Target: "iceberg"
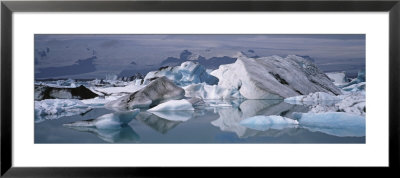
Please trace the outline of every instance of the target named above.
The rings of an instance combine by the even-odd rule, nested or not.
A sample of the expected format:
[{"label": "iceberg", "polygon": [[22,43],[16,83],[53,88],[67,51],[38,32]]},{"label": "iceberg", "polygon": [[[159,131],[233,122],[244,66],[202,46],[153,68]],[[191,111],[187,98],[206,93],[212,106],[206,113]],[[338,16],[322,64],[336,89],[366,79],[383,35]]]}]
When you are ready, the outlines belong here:
[{"label": "iceberg", "polygon": [[364,82],[366,82],[366,77],[365,70],[360,70],[362,71],[359,71],[356,78],[352,80],[348,83],[339,87],[343,88],[356,84]]},{"label": "iceberg", "polygon": [[170,80],[165,77],[161,77],[156,79],[143,88],[131,94],[129,94],[118,99],[107,103],[104,105],[108,108],[113,108],[125,110],[127,109],[142,108],[147,108],[152,107],[169,100],[174,100],[181,99],[185,96],[185,91],[181,88],[177,86]]},{"label": "iceberg", "polygon": [[86,105],[80,101],[75,99],[45,99],[47,100],[35,101],[34,105],[35,121],[39,121],[38,122],[49,119],[57,119],[61,117],[67,116],[71,116],[80,114],[85,113],[91,110],[92,108]]},{"label": "iceberg", "polygon": [[35,86],[34,94],[34,98],[35,100],[54,99],[88,99],[97,97],[99,95],[93,92],[89,89],[82,85],[78,86],[80,87],[72,88],[60,88],[45,86]]},{"label": "iceberg", "polygon": [[345,84],[349,82],[347,80],[346,73],[344,72],[332,72],[330,73],[326,73],[326,74],[333,82],[336,86],[340,86]]},{"label": "iceberg", "polygon": [[153,111],[149,112],[163,119],[165,119],[171,121],[178,121],[183,122],[188,120],[192,118],[194,112],[189,110],[187,111]]},{"label": "iceberg", "polygon": [[357,83],[352,85],[346,86],[348,87],[344,87],[341,89],[347,92],[352,92],[365,91],[366,87],[366,82],[360,82],[362,83]]},{"label": "iceberg", "polygon": [[267,116],[261,115],[257,115],[259,116],[254,116],[240,121],[240,124],[248,128],[250,128],[256,130],[265,131],[271,129],[281,130],[285,128],[292,128],[297,126],[298,125],[298,121],[288,118],[280,116],[275,115]]},{"label": "iceberg", "polygon": [[342,99],[341,97],[333,95],[323,92],[314,92],[316,93],[311,93],[307,95],[303,95],[291,97],[284,99],[284,101],[291,104],[308,105],[330,105],[334,104]]},{"label": "iceberg", "polygon": [[248,99],[281,99],[289,97],[317,92],[324,92],[335,95],[339,95],[341,92],[324,73],[323,73],[310,61],[298,56],[290,55],[284,58],[278,56],[262,57],[256,59],[247,57],[245,55],[239,54],[238,58],[235,63],[232,64],[222,65],[211,73],[219,79],[218,85],[225,88],[234,88],[238,90],[242,96]]},{"label": "iceberg", "polygon": [[185,61],[187,62],[183,62],[180,66],[170,67],[169,66],[165,67],[161,67],[158,71],[152,71],[147,74],[144,79],[144,83],[147,83],[157,78],[165,76],[176,84],[180,86],[186,86],[191,84],[202,83],[206,83],[210,85],[213,85],[218,83],[218,78],[215,77],[207,73],[206,69],[203,66],[196,62],[192,61]]},{"label": "iceberg", "polygon": [[220,86],[216,85],[208,85],[205,83],[201,83],[197,84],[194,84],[183,87],[185,91],[185,96],[188,97],[196,97],[204,99],[229,99],[242,98],[242,97],[237,89],[233,88],[224,88]]},{"label": "iceberg", "polygon": [[170,100],[166,102],[160,104],[148,110],[149,111],[183,111],[194,110],[194,109],[191,103],[185,99],[180,99],[182,100]]},{"label": "iceberg", "polygon": [[363,116],[347,113],[339,112],[328,112],[326,113],[293,113],[293,117],[299,120],[298,121],[301,126],[306,128],[312,131],[317,131],[326,133],[331,135],[340,136],[365,136],[365,128],[366,126],[365,117]]},{"label": "iceberg", "polygon": [[138,83],[134,82],[130,82],[128,85],[121,87],[95,87],[91,89],[95,91],[95,92],[99,92],[103,94],[104,95],[116,95],[120,94],[133,93],[145,87],[145,85],[135,85]]},{"label": "iceberg", "polygon": [[323,104],[315,105],[311,106],[310,110],[309,112],[313,113],[334,112],[344,112],[358,115],[365,116],[366,110],[365,96],[365,92],[354,92],[344,95],[337,96],[342,99],[341,100],[334,103],[335,104],[329,105],[321,105]]},{"label": "iceberg", "polygon": [[101,116],[95,119],[85,120],[73,122],[71,123],[63,124],[63,126],[68,127],[94,127],[100,129],[119,129],[126,125],[136,117],[136,116],[140,111],[139,109],[135,109],[135,110],[127,112],[119,112],[107,114]]}]

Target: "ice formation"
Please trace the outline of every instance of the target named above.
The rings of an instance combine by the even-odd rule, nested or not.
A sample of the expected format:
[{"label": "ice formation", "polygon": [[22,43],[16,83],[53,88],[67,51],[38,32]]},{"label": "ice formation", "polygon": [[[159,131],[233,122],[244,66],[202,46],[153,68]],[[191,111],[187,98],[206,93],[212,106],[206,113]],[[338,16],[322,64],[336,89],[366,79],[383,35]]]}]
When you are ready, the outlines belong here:
[{"label": "ice formation", "polygon": [[267,116],[261,115],[257,115],[240,121],[240,124],[248,128],[249,128],[257,130],[264,131],[271,129],[275,129],[280,130],[286,128],[296,127],[298,125],[298,121],[288,118],[280,116],[275,115]]},{"label": "ice formation", "polygon": [[293,116],[294,118],[298,119],[299,124],[311,130],[327,133],[331,135],[342,136],[365,136],[365,128],[366,124],[364,116],[341,112],[326,112],[324,113],[294,113]]},{"label": "ice formation", "polygon": [[296,104],[315,105],[320,104],[324,105],[328,105],[333,104],[341,100],[342,98],[343,97],[332,95],[327,93],[321,92],[314,92],[316,93],[311,93],[307,95],[303,95],[291,97],[284,99],[285,102],[292,104]]},{"label": "ice formation", "polygon": [[56,119],[66,116],[71,116],[87,112],[91,110],[91,108],[80,101],[75,99],[45,99],[47,100],[35,101],[34,106],[35,120]]},{"label": "ice formation", "polygon": [[196,62],[190,61],[186,61],[188,62],[183,62],[180,66],[170,67],[163,67],[161,68],[157,71],[152,71],[147,74],[144,79],[145,84],[156,78],[158,78],[164,76],[171,80],[172,81],[176,84],[180,86],[185,86],[191,84],[201,83],[204,82],[210,85],[213,85],[218,83],[218,78],[215,77],[207,73],[206,69],[201,65]]},{"label": "ice formation", "polygon": [[165,119],[171,121],[186,121],[192,118],[193,116],[193,111],[191,110],[184,111],[180,110],[177,110],[173,111],[153,111],[149,112],[163,119]]},{"label": "ice formation", "polygon": [[348,83],[346,76],[346,73],[344,72],[332,72],[330,73],[326,73],[327,76],[332,80],[333,80],[333,83],[337,86],[343,85],[347,83]]},{"label": "ice formation", "polygon": [[185,99],[180,99],[182,100],[170,100],[166,102],[160,104],[148,110],[149,111],[183,111],[194,110],[194,109],[191,103]]},{"label": "ice formation", "polygon": [[242,98],[238,90],[234,88],[224,88],[220,86],[216,85],[208,85],[205,83],[200,83],[198,84],[194,84],[183,87],[185,90],[185,96],[188,97],[198,97],[204,99],[227,99]]},{"label": "ice formation", "polygon": [[78,86],[80,87],[72,88],[60,88],[45,86],[35,86],[34,96],[35,100],[54,99],[88,99],[97,97],[98,95],[82,85]]},{"label": "ice formation", "polygon": [[238,89],[241,95],[248,99],[280,99],[299,95],[303,95],[315,92],[324,92],[336,95],[341,94],[341,92],[324,73],[323,73],[310,61],[298,56],[290,55],[285,58],[277,56],[263,57],[255,59],[247,57],[244,55],[239,55],[235,63],[232,64],[222,65],[216,70],[210,73],[219,79],[218,85],[225,88],[233,88]]},{"label": "ice formation", "polygon": [[169,100],[180,99],[184,98],[185,91],[181,88],[177,86],[170,80],[165,77],[161,77],[153,81],[143,88],[131,94],[122,97],[116,100],[106,103],[105,106],[109,108],[127,109],[140,108],[147,108],[155,106],[161,103]]}]

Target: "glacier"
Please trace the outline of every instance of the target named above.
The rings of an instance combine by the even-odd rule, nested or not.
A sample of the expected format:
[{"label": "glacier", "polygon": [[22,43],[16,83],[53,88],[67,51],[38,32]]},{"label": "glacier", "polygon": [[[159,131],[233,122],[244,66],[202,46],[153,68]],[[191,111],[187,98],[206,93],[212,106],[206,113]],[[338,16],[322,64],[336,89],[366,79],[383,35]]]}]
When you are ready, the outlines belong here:
[{"label": "glacier", "polygon": [[342,99],[342,97],[337,96],[333,95],[323,92],[314,92],[316,93],[311,93],[307,95],[303,95],[285,98],[284,101],[291,104],[295,104],[314,105],[330,105],[334,104]]},{"label": "glacier", "polygon": [[197,83],[206,83],[210,85],[213,85],[218,83],[218,78],[215,77],[207,73],[205,67],[196,62],[190,61],[186,61],[181,64],[181,65],[173,67],[165,66],[167,67],[162,67],[157,71],[152,71],[147,74],[144,79],[144,83],[146,84],[150,82],[152,80],[156,78],[163,77],[163,76],[168,78],[168,79],[172,81],[179,86],[184,86]]},{"label": "glacier", "polygon": [[342,94],[341,93],[340,89],[336,87],[328,77],[323,73],[310,61],[298,56],[293,55],[289,55],[285,58],[277,56],[255,58],[251,58],[239,53],[236,62],[232,64],[222,65],[211,73],[219,79],[218,85],[225,88],[236,88],[242,96],[248,99],[283,99],[289,97],[300,95],[304,95],[315,92],[324,92],[336,95]]}]

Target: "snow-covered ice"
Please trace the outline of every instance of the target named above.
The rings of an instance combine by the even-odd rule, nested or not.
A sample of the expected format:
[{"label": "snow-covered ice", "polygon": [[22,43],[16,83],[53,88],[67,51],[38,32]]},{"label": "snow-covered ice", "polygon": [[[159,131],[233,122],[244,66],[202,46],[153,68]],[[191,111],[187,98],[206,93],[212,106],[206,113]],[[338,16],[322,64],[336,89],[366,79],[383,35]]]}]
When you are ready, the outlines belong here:
[{"label": "snow-covered ice", "polygon": [[166,102],[160,104],[154,107],[149,109],[148,111],[183,111],[194,110],[194,109],[191,103],[185,99],[180,99],[182,100],[170,100]]},{"label": "snow-covered ice", "polygon": [[299,95],[303,95],[315,92],[324,92],[336,95],[341,94],[341,92],[324,73],[323,73],[310,61],[298,56],[290,55],[285,58],[275,56],[256,58],[250,58],[239,54],[238,58],[235,63],[232,64],[222,65],[216,70],[210,73],[219,79],[218,85],[225,88],[234,88],[238,89],[241,95],[248,99],[280,99]]},{"label": "snow-covered ice", "polygon": [[259,116],[254,116],[240,121],[240,124],[248,128],[249,128],[257,130],[264,131],[271,129],[275,129],[280,130],[286,128],[292,128],[297,126],[298,125],[298,121],[288,118],[280,116],[275,115],[267,116],[261,115],[257,115]]}]

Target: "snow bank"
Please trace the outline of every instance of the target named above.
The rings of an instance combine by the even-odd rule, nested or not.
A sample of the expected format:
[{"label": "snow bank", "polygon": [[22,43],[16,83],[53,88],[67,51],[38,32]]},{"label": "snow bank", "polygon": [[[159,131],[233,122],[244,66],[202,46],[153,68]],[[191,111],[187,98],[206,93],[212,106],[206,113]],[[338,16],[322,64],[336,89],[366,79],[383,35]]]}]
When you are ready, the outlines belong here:
[{"label": "snow bank", "polygon": [[206,69],[201,65],[196,62],[190,61],[185,61],[187,62],[183,62],[180,66],[170,67],[165,67],[161,68],[157,71],[152,71],[147,74],[144,79],[144,83],[147,83],[155,78],[158,78],[164,76],[171,80],[176,84],[180,86],[186,86],[191,84],[202,83],[206,83],[210,85],[213,85],[218,83],[218,78],[215,77],[207,73]]},{"label": "snow bank", "polygon": [[295,127],[298,125],[298,121],[280,116],[274,115],[269,116],[259,115],[260,116],[256,116],[245,119],[241,121],[240,120],[240,124],[248,128],[254,129],[256,130],[265,131],[271,129],[275,129],[280,130],[286,128],[290,128]]},{"label": "snow bank", "polygon": [[180,111],[184,110],[185,111],[190,110],[194,110],[194,109],[191,103],[185,99],[181,99],[183,100],[171,100],[164,103],[162,103],[148,110],[149,111],[175,111],[179,110]]},{"label": "snow bank", "polygon": [[80,101],[75,99],[45,99],[47,100],[35,101],[34,106],[35,116],[35,120],[52,119],[57,119],[61,117],[67,116],[71,116],[87,112],[92,109],[91,108]]},{"label": "snow bank", "polygon": [[285,58],[277,56],[263,57],[255,59],[247,57],[244,55],[239,55],[235,63],[232,64],[222,65],[216,70],[210,73],[219,79],[218,85],[225,88],[234,88],[238,90],[242,96],[248,99],[280,99],[299,95],[303,95],[316,92],[324,92],[336,95],[342,93],[324,73],[323,73],[310,61],[298,56],[290,55]]},{"label": "snow bank", "polygon": [[188,97],[196,97],[204,99],[228,99],[241,98],[241,96],[238,90],[234,88],[227,89],[217,85],[208,85],[205,83],[201,83],[199,84],[194,84],[183,87],[185,91],[185,96]]},{"label": "snow bank", "polygon": [[95,119],[88,120],[78,121],[71,123],[63,124],[63,126],[70,127],[95,127],[99,129],[118,129],[129,123],[132,119],[136,117],[136,116],[140,111],[139,109],[135,109],[135,110],[127,112],[119,112],[107,114],[101,116]]}]

